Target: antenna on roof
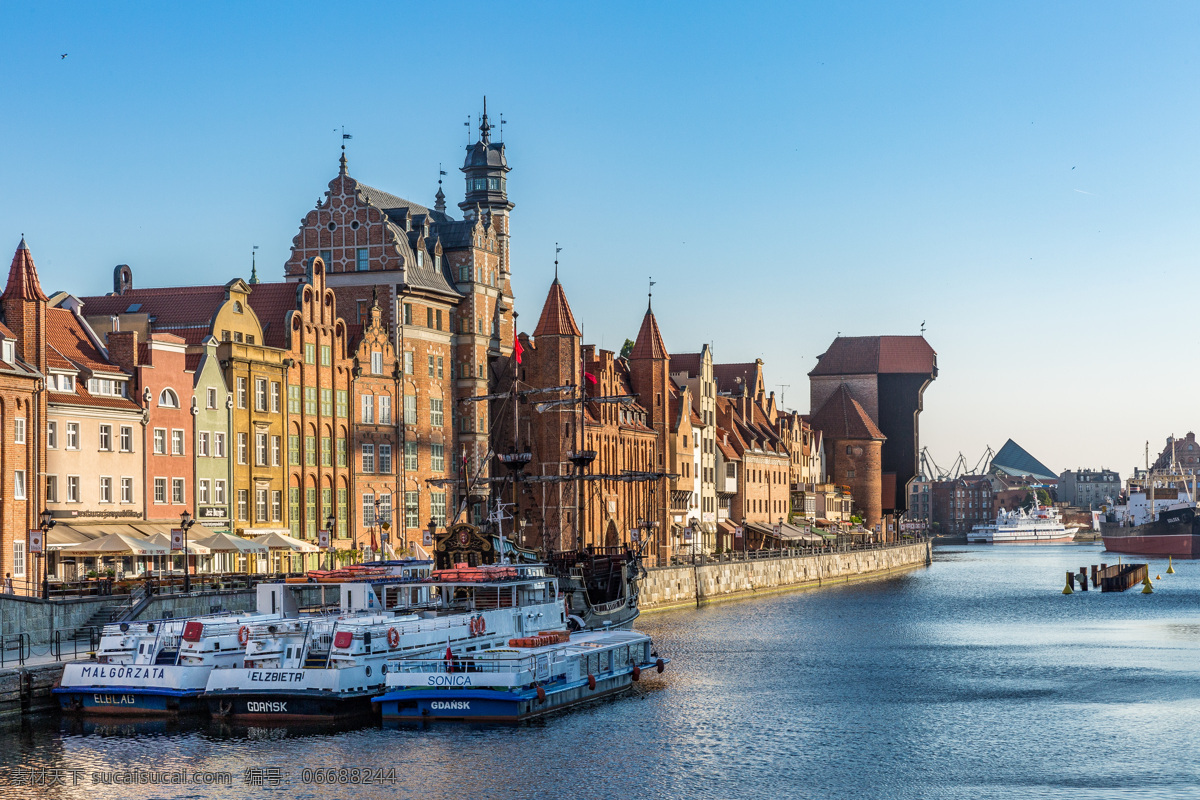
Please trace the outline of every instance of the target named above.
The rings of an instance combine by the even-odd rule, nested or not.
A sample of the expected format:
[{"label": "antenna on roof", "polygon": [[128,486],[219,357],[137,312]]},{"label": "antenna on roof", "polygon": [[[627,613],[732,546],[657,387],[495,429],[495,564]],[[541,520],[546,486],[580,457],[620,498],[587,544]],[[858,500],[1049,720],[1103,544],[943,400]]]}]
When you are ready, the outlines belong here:
[{"label": "antenna on roof", "polygon": [[499,125],[500,137],[500,142],[503,143],[503,130],[506,123],[503,112],[501,112],[500,117]]},{"label": "antenna on roof", "polygon": [[466,120],[463,125],[466,127],[467,139],[467,147],[470,148],[471,146],[471,116],[469,113]]}]

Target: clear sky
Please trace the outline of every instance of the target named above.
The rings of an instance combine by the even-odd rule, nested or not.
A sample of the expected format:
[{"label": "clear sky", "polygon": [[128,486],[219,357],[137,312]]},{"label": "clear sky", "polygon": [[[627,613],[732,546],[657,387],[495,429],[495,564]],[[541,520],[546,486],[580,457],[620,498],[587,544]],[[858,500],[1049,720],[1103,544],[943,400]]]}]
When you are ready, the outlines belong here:
[{"label": "clear sky", "polygon": [[113,265],[129,263],[139,286],[215,282],[248,275],[251,247],[258,244],[260,276],[278,280],[300,220],[335,176],[341,126],[347,126],[351,173],[367,184],[431,205],[441,162],[451,205],[461,199],[466,120],[487,96],[493,121],[503,112],[511,172],[514,284],[522,330],[532,330],[551,278],[555,241],[563,245],[561,277],[587,339],[615,350],[639,329],[649,275],[656,280],[654,306],[669,349],[684,353],[710,341],[720,361],[763,359],[787,406],[807,410],[807,372],[835,335],[916,334],[924,320],[942,375],[927,391],[921,438],[943,465],[962,450],[971,462],[1010,436],[1055,470],[1085,466],[1129,469],[1168,435],[1197,428],[1196,311],[1200,165],[1200,4],[1180,3],[522,3],[55,4],[6,2],[0,9],[6,34],[0,53],[0,241],[12,249],[25,232],[47,288],[81,295],[109,291]]}]

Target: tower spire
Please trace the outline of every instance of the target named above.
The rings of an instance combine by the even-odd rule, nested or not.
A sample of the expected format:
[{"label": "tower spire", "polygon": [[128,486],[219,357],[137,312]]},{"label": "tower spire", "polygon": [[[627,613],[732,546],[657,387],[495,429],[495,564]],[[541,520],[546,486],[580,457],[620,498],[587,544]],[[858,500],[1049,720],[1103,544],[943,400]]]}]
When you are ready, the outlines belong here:
[{"label": "tower spire", "polygon": [[486,94],[483,98],[483,112],[479,128],[480,132],[480,141],[485,144],[490,144],[490,134],[489,134],[491,127],[489,123],[486,108]]},{"label": "tower spire", "polygon": [[259,246],[254,245],[252,249],[252,272],[248,282],[250,286],[257,285],[259,282],[256,271],[256,252]]}]

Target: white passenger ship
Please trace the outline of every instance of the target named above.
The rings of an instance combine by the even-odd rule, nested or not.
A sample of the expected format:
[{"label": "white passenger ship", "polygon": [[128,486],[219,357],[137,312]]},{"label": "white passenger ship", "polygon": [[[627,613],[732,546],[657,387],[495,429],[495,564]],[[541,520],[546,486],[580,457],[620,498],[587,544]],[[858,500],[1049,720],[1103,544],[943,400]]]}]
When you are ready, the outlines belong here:
[{"label": "white passenger ship", "polygon": [[1028,511],[1021,509],[1015,509],[1011,511],[1000,510],[994,523],[974,526],[968,537],[969,542],[996,544],[1028,544],[1065,542],[1072,541],[1075,531],[1064,526],[1058,508],[1036,505]]},{"label": "white passenger ship", "polygon": [[53,689],[63,710],[70,713],[151,716],[194,712],[206,709],[200,699],[212,670],[242,666],[243,655],[237,632],[247,625],[280,621],[299,614],[295,601],[285,584],[263,584],[258,587],[256,611],[201,616],[193,618],[122,622],[104,626],[94,661],[67,663],[58,686]]},{"label": "white passenger ship", "polygon": [[244,667],[211,672],[204,697],[213,716],[251,721],[329,719],[371,713],[371,699],[384,690],[389,660],[401,655],[417,658],[446,654],[448,658],[498,646],[512,638],[566,626],[566,613],[555,578],[547,575],[545,565],[495,566],[457,570],[457,578],[424,584],[427,596],[398,598],[397,593],[413,591],[411,584],[396,586],[361,584],[353,589],[364,594],[355,607],[367,606],[375,610],[329,618],[257,623],[248,627]]}]

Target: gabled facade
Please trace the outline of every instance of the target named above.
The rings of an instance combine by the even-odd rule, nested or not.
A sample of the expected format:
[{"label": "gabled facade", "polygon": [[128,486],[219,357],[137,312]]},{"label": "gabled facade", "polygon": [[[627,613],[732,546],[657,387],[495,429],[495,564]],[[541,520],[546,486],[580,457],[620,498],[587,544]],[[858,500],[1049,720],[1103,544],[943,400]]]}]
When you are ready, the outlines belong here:
[{"label": "gabled facade", "polygon": [[[399,556],[410,551],[410,529],[420,528],[422,521],[418,515],[422,485],[416,479],[420,461],[433,459],[444,473],[446,456],[444,445],[420,447],[416,436],[406,442],[411,454],[403,451],[399,402],[402,374],[390,332],[382,320],[382,309],[374,297],[352,360],[352,391],[359,419],[351,427],[351,478],[352,490],[359,513],[351,524],[360,545],[370,545],[377,551],[386,544]],[[431,490],[441,495],[438,527],[445,527],[445,487]],[[362,421],[362,415],[370,410],[370,421]],[[411,488],[408,480],[409,466],[413,467]],[[386,416],[381,412],[381,405],[390,411]]]},{"label": "gabled facade", "polygon": [[[448,509],[462,505],[473,520],[482,520],[491,491],[489,461],[492,412],[487,403],[460,403],[463,399],[486,395],[499,384],[506,387],[513,377],[512,352],[516,322],[511,289],[510,215],[513,205],[507,198],[507,160],[503,143],[493,142],[485,108],[476,142],[468,146],[462,170],[466,183],[461,220],[450,217],[440,185],[432,209],[363,184],[349,174],[345,154],[323,200],[303,218],[284,272],[288,280],[301,280],[310,259],[320,256],[328,265],[328,285],[334,289],[349,326],[365,326],[374,295],[379,294],[382,323],[391,328],[405,377],[401,387],[405,441],[426,449],[438,444],[466,477],[449,479],[439,471],[414,469],[404,477],[411,482],[404,492],[417,491],[417,515],[422,528],[430,517],[441,517],[440,496],[429,493],[432,486],[445,493]],[[412,516],[404,512],[407,535],[420,535],[406,526]],[[438,405],[443,424],[433,424]]]},{"label": "gabled facade", "polygon": [[219,341],[209,334],[199,346],[198,352],[188,356],[188,362],[193,378],[194,435],[192,445],[195,475],[195,502],[194,517],[201,526],[222,530],[229,528],[231,521],[229,498],[233,477],[228,447],[234,401],[223,376],[218,355]]}]

